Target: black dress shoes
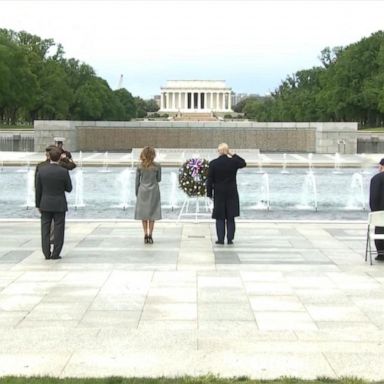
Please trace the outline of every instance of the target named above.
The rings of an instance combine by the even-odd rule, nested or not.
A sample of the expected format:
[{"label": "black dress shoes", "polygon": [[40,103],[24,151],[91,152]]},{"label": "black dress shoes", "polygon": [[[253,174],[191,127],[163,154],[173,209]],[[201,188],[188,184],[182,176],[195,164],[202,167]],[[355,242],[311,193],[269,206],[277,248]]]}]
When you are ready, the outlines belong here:
[{"label": "black dress shoes", "polygon": [[214,243],[217,244],[224,244],[224,241],[220,241],[218,240]]},{"label": "black dress shoes", "polygon": [[229,245],[233,245],[234,244],[232,240],[228,240],[227,243]]},{"label": "black dress shoes", "polygon": [[61,259],[63,258],[60,256],[55,256],[53,257],[53,256],[50,258],[54,260]]},{"label": "black dress shoes", "polygon": [[47,260],[51,259],[51,256],[45,256],[46,261]]},{"label": "black dress shoes", "polygon": [[379,256],[375,257],[375,260],[380,261],[384,261],[384,255],[377,255]]}]

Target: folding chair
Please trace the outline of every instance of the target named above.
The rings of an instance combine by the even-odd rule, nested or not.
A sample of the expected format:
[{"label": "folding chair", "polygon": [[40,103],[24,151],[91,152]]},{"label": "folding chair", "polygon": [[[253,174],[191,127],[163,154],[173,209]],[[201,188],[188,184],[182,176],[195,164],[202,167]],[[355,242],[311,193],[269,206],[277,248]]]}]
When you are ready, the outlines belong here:
[{"label": "folding chair", "polygon": [[384,211],[376,211],[374,212],[369,213],[368,220],[368,222],[366,244],[365,261],[367,261],[368,255],[369,253],[370,261],[371,266],[372,264],[372,253],[378,254],[376,250],[372,250],[371,241],[374,240],[384,240],[384,234],[377,234],[372,231],[376,227],[384,227]]}]

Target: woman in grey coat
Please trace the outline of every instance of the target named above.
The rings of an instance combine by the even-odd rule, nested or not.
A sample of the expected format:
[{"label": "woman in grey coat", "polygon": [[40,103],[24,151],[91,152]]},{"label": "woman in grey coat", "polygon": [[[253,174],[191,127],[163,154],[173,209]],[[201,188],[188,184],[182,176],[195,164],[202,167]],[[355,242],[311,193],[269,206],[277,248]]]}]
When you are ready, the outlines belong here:
[{"label": "woman in grey coat", "polygon": [[159,163],[154,162],[156,154],[155,149],[151,147],[145,147],[140,154],[140,158],[141,162],[136,171],[136,186],[135,190],[137,199],[135,210],[135,220],[142,220],[142,223],[145,237],[144,238],[144,243],[149,244],[153,243],[152,235],[155,221],[161,219],[161,207],[159,183],[161,180],[161,167]]}]

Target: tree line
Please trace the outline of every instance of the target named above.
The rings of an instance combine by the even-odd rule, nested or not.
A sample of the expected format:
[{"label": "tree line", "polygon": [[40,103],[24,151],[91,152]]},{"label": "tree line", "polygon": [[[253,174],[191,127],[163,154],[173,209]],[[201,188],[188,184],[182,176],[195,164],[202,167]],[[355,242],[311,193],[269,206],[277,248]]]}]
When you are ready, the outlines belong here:
[{"label": "tree line", "polygon": [[259,121],[280,121],[309,122],[325,121],[338,122],[349,121],[358,122],[360,127],[379,127],[384,125],[384,31],[378,31],[370,36],[345,47],[324,48],[319,57],[321,65],[309,69],[301,70],[287,77],[270,96],[249,98],[244,100],[234,107],[236,112],[243,112],[247,118]]},{"label": "tree line", "polygon": [[[145,100],[133,96],[127,89],[112,90],[106,81],[97,75],[92,67],[73,58],[65,59],[63,45],[55,43],[53,39],[43,39],[24,31],[18,32],[0,28],[0,124],[33,123],[35,119],[96,120],[128,120],[139,117],[145,117],[148,112],[156,112],[158,108],[154,100]],[[235,111],[244,113],[247,118],[259,121],[356,121],[363,127],[384,126],[384,31],[378,31],[369,37],[345,47],[324,48],[319,57],[321,65],[308,69],[301,70],[287,77],[271,95],[254,97],[243,100],[234,107]]]},{"label": "tree line", "polygon": [[133,118],[146,116],[147,112],[158,110],[155,100],[144,100],[138,97],[134,97],[129,91],[123,88],[115,90],[111,89],[106,81],[97,75],[92,67],[73,58],[68,59],[64,57],[64,50],[62,44],[56,44],[53,39],[43,39],[24,31],[18,32],[0,28],[0,124],[32,123],[37,119],[53,120],[57,119],[72,120],[129,120]]}]

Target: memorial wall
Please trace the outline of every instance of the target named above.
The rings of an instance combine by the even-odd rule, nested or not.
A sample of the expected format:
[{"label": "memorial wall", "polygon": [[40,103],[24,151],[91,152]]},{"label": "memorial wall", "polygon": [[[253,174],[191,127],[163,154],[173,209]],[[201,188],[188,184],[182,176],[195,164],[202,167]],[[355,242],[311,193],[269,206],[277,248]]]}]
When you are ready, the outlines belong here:
[{"label": "memorial wall", "polygon": [[227,142],[232,148],[259,149],[263,152],[333,153],[344,153],[355,154],[357,150],[357,123],[276,123],[225,121],[210,122],[146,121],[113,122],[99,121],[44,121],[38,120],[34,122],[35,138],[35,151],[43,151],[47,144],[52,143],[54,137],[61,136],[66,138],[66,147],[73,151],[101,151],[120,152],[149,145],[161,148],[213,148],[222,142]]}]

